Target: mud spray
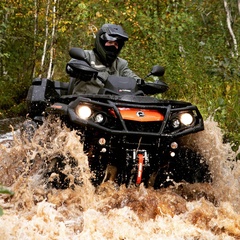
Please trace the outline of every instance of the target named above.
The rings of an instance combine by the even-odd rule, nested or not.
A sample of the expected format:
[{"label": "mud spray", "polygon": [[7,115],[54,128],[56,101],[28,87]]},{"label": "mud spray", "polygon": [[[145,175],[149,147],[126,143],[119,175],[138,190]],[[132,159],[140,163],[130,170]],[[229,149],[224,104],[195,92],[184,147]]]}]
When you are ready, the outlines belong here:
[{"label": "mud spray", "polygon": [[[141,240],[156,239],[240,239],[240,162],[235,161],[236,155],[229,144],[223,144],[221,130],[214,121],[207,120],[205,124],[205,131],[199,133],[185,139],[186,143],[197,150],[206,158],[213,176],[213,182],[209,184],[179,184],[171,188],[157,190],[147,189],[143,186],[133,188],[117,187],[112,183],[107,182],[98,188],[94,188],[89,180],[91,174],[88,167],[87,157],[83,152],[83,148],[79,141],[79,136],[73,131],[61,127],[59,122],[47,122],[38,129],[31,142],[19,136],[15,136],[13,141],[0,145],[0,183],[15,193],[14,196],[0,195],[0,205],[4,211],[4,215],[0,217],[0,239],[8,240],[13,239],[45,239],[49,240],[54,239],[64,240],[73,239],[124,239],[128,240],[135,239]],[[50,180],[46,181],[49,166],[60,156],[64,157],[66,164],[62,170],[68,179],[70,188],[62,189],[51,188],[48,183],[57,176],[48,175]],[[78,163],[73,166],[70,159],[75,159]]]}]

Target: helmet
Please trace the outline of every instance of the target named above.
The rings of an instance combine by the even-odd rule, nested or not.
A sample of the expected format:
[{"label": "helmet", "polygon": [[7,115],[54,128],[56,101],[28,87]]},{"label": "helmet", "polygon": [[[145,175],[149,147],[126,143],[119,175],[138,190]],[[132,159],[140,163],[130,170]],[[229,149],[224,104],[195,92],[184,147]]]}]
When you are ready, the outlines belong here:
[{"label": "helmet", "polygon": [[[121,50],[124,45],[125,41],[129,40],[128,39],[128,35],[127,34],[120,25],[110,24],[104,24],[97,33],[96,35],[95,46],[94,50],[97,55],[102,62],[104,64],[107,66],[111,66],[113,62],[114,62]],[[118,49],[117,49],[113,46],[105,46],[106,41],[117,41],[118,45]]]}]

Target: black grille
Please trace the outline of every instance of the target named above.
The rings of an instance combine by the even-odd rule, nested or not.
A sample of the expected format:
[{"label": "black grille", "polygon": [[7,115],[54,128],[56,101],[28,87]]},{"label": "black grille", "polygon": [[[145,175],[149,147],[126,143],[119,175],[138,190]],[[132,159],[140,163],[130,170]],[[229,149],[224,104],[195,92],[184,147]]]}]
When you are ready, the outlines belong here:
[{"label": "black grille", "polygon": [[128,121],[125,121],[126,126],[128,131],[143,132],[155,133],[159,132],[162,124],[162,122],[140,122],[132,121],[126,120]]}]

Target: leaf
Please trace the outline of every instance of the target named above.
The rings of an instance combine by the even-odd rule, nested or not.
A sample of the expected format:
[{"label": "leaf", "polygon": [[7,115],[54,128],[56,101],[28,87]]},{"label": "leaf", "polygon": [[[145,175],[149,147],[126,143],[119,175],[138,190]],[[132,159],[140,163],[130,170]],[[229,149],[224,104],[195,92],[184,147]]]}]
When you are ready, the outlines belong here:
[{"label": "leaf", "polygon": [[229,86],[228,84],[226,87],[226,92],[229,92],[231,88],[230,84]]},{"label": "leaf", "polygon": [[15,194],[11,191],[2,187],[0,187],[0,194],[6,194],[13,195]]},{"label": "leaf", "polygon": [[225,104],[225,100],[223,98],[219,97],[218,100],[219,107],[220,106],[224,106]]},{"label": "leaf", "polygon": [[0,216],[4,215],[3,214],[3,210],[0,206]]},{"label": "leaf", "polygon": [[100,18],[101,16],[102,18],[102,14],[100,12],[96,12],[96,17]]}]

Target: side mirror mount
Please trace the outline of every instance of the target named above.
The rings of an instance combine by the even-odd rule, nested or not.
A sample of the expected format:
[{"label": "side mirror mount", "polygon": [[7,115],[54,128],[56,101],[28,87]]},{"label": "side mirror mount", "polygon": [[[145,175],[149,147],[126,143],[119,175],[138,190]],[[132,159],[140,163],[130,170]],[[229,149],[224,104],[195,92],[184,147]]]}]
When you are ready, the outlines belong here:
[{"label": "side mirror mount", "polygon": [[[167,91],[168,90],[168,86],[165,82],[158,80],[157,80],[154,82],[145,82],[145,80],[140,79],[142,80],[139,83],[139,87],[145,94],[150,95],[161,93],[163,93]],[[160,77],[164,75],[165,71],[164,67],[158,65],[154,65],[156,66],[153,66],[151,71],[145,78],[145,79],[150,76],[156,76]]]},{"label": "side mirror mount", "polygon": [[150,75],[157,76],[163,76],[165,72],[165,71],[164,67],[158,65],[154,65],[156,66],[153,66],[151,71],[150,74]]},{"label": "side mirror mount", "polygon": [[143,79],[149,78],[147,77],[151,76],[163,76],[165,72],[165,71],[164,67],[158,65],[154,65],[152,68],[151,72]]},{"label": "side mirror mount", "polygon": [[83,49],[75,47],[73,49],[72,47],[69,51],[69,53],[70,57],[78,60],[82,60],[88,63],[89,65],[88,59],[87,61],[86,55]]}]

